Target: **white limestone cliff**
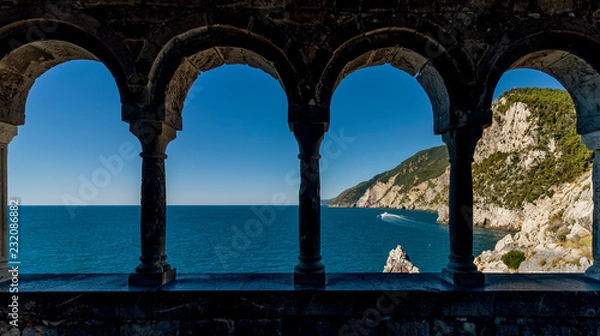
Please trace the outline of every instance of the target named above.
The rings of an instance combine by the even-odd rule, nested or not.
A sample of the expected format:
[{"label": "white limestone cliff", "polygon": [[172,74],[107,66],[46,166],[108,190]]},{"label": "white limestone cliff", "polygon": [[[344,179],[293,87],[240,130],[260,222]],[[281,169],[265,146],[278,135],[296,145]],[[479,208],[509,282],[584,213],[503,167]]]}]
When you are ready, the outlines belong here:
[{"label": "white limestone cliff", "polygon": [[[575,182],[550,187],[554,192],[554,196],[539,198],[532,203],[525,203],[520,210],[509,209],[486,198],[474,189],[474,225],[490,228],[518,232],[524,224],[545,222],[548,217],[564,212],[564,219],[569,223],[577,222],[584,228],[591,228],[591,213],[592,209],[590,172],[582,176]],[[484,131],[482,138],[478,143],[474,156],[474,164],[479,164],[494,153],[512,153],[506,165],[511,165],[513,175],[523,175],[534,165],[542,160],[547,155],[561,155],[555,152],[556,146],[554,139],[549,140],[544,151],[538,150],[540,138],[537,128],[533,126],[536,122],[527,105],[517,102],[508,107],[504,113],[497,113],[498,107],[506,102],[505,98],[500,98],[493,106],[496,121]],[[356,202],[342,204],[336,206],[403,209],[433,211],[438,213],[438,222],[448,223],[448,201],[449,167],[443,174],[435,178],[424,181],[408,190],[400,190],[400,187],[394,184],[397,175],[389,179],[387,183],[377,182],[368,188]],[[475,174],[474,179],[482,178]]]},{"label": "white limestone cliff", "polygon": [[[591,242],[592,216],[591,173],[586,173],[574,182],[559,186],[553,197],[540,199],[533,204],[526,205],[519,218],[521,225],[520,231],[513,235],[509,234],[497,243],[494,250],[482,252],[475,260],[478,269],[484,272],[583,272],[591,265],[592,259]],[[510,270],[502,260],[502,256],[513,250],[519,250],[525,254],[526,260],[522,262],[517,270]]]},{"label": "white limestone cliff", "polygon": [[386,208],[434,211],[438,211],[440,195],[447,193],[447,188],[449,177],[449,168],[443,174],[436,178],[425,181],[415,186],[406,192],[401,192],[398,185],[394,185],[395,177],[391,178],[388,183],[384,183],[378,182],[366,191],[362,197],[355,203],[349,206],[353,207]]}]

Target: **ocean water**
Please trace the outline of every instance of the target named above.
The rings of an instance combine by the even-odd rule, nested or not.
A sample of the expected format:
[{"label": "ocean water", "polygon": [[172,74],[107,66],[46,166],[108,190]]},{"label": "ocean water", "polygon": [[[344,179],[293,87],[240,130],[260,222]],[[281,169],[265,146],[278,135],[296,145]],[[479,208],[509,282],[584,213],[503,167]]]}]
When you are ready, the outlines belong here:
[{"label": "ocean water", "polygon": [[[255,273],[292,272],[298,256],[298,206],[167,206],[167,261],[181,273]],[[91,206],[74,208],[74,217],[64,206],[20,206],[19,211],[19,249],[20,271],[24,273],[131,273],[139,262],[140,249],[139,206]],[[381,272],[390,251],[400,244],[404,247],[412,261],[423,272],[438,272],[446,265],[449,252],[448,227],[435,222],[437,215],[428,212],[401,210],[386,210],[391,215],[381,216],[383,209],[344,209],[322,207],[322,254],[326,272]],[[492,248],[507,232],[475,228],[474,248],[476,256],[483,250]]]}]

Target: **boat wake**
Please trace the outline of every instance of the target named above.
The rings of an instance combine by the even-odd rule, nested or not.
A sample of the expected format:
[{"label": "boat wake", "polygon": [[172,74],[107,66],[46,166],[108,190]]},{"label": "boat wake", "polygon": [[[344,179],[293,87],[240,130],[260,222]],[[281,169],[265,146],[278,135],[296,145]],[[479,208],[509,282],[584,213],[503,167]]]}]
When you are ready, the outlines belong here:
[{"label": "boat wake", "polygon": [[384,213],[377,215],[377,217],[387,222],[394,223],[402,222],[407,221],[407,218],[404,216],[393,214],[389,214],[391,213],[384,212]]},{"label": "boat wake", "polygon": [[417,221],[405,216],[384,212],[384,213],[377,215],[377,219],[378,218],[388,223],[389,223],[411,229],[423,230],[426,231],[435,230],[436,228],[430,226],[423,222]]}]

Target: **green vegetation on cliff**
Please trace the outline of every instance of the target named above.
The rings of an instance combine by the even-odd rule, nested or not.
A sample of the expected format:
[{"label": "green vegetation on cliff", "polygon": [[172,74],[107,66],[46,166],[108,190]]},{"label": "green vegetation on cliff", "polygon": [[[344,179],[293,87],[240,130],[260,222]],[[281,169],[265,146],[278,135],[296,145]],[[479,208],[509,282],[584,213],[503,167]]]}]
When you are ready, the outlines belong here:
[{"label": "green vegetation on cliff", "polygon": [[522,262],[526,260],[526,256],[524,252],[517,250],[513,250],[503,255],[501,259],[507,267],[511,268],[509,269],[517,270]]},{"label": "green vegetation on cliff", "polygon": [[[480,163],[473,166],[474,190],[489,204],[498,204],[510,209],[520,209],[525,202],[532,202],[541,197],[553,195],[553,191],[550,187],[573,181],[591,168],[591,164],[593,160],[593,152],[588,150],[582,143],[580,137],[576,132],[576,115],[574,105],[567,91],[557,89],[523,88],[518,88],[506,92],[500,97],[505,99],[504,103],[496,108],[494,122],[501,122],[500,115],[504,115],[513,104],[520,102],[526,105],[531,112],[530,121],[535,122],[530,127],[539,133],[539,142],[527,151],[537,150],[545,154],[542,158],[534,162],[530,169],[521,172],[517,170],[520,153],[516,152],[505,153],[501,152],[494,153]],[[550,143],[554,143],[554,150],[550,150]]]},{"label": "green vegetation on cliff", "polygon": [[403,190],[407,190],[423,182],[440,176],[446,169],[449,165],[449,157],[446,145],[444,145],[421,151],[412,156],[393,169],[384,173],[378,180],[384,183],[388,183],[391,178],[397,175],[393,184],[404,188]]}]

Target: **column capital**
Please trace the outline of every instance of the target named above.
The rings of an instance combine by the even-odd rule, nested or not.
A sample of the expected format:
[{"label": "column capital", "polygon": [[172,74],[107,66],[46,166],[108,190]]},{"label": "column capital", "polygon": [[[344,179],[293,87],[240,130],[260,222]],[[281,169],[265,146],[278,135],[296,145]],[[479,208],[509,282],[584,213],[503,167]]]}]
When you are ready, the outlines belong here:
[{"label": "column capital", "polygon": [[149,157],[167,157],[164,155],[167,146],[172,140],[176,138],[176,134],[177,130],[165,122],[148,120],[137,120],[133,121],[130,121],[130,131],[140,140],[142,147],[142,156]]},{"label": "column capital", "polygon": [[319,151],[320,145],[328,128],[328,123],[310,123],[300,122],[298,123],[290,123],[290,128],[298,142],[300,154],[299,153],[299,158],[307,157],[316,158],[316,159],[320,158]]},{"label": "column capital", "polygon": [[18,131],[18,127],[14,125],[8,123],[2,122],[0,122],[0,144],[9,144],[16,135],[17,135]]},{"label": "column capital", "polygon": [[458,157],[466,157],[472,163],[476,146],[483,133],[483,129],[477,127],[473,128],[471,127],[459,127],[457,128],[453,128],[448,130],[442,134],[442,139],[446,144],[448,149],[450,162],[455,162]]},{"label": "column capital", "polygon": [[596,131],[591,133],[583,134],[581,136],[582,142],[585,144],[588,149],[593,150],[600,150],[600,131]]}]

